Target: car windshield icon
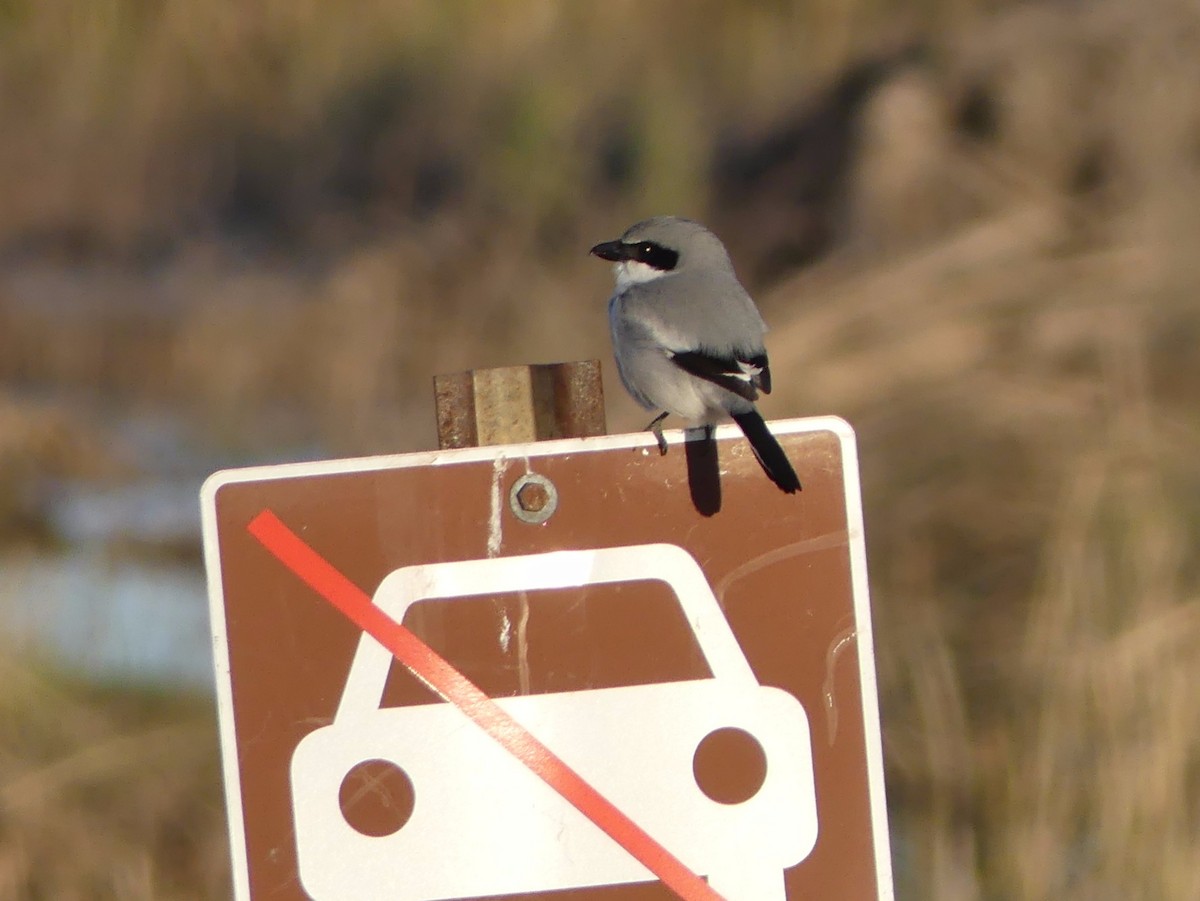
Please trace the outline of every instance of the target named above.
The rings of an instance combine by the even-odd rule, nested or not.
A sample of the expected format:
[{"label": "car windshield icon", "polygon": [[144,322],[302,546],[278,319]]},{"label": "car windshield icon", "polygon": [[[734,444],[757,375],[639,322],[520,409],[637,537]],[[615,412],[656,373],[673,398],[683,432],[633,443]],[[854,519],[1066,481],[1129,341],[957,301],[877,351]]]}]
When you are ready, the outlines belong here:
[{"label": "car windshield icon", "polygon": [[[653,544],[419,565],[393,570],[379,586],[373,602],[398,623],[412,605],[523,591],[535,605],[538,591],[649,580],[664,582],[678,603],[713,676],[708,678],[496,698],[496,703],[631,819],[729,901],[783,901],[783,872],[809,855],[818,835],[809,721],[798,699],[779,688],[759,684],[697,561],[678,545]],[[652,881],[651,872],[451,703],[382,707],[392,654],[366,633],[358,643],[334,721],[302,738],[290,761],[293,809],[301,884],[313,899],[403,899],[433,901]],[[410,788],[409,806],[386,831],[356,828],[340,804],[348,775],[369,764],[383,765]],[[742,782],[713,782],[705,776],[710,761],[733,758],[745,763]]]}]

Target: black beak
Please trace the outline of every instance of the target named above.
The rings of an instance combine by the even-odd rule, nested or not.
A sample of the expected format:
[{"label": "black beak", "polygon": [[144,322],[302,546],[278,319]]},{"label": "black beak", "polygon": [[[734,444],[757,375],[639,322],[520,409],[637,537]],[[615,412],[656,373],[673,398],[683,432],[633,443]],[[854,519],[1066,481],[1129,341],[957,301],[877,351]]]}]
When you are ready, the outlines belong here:
[{"label": "black beak", "polygon": [[602,259],[613,262],[618,262],[628,259],[628,250],[625,244],[618,240],[614,240],[598,244],[591,248],[590,253]]}]

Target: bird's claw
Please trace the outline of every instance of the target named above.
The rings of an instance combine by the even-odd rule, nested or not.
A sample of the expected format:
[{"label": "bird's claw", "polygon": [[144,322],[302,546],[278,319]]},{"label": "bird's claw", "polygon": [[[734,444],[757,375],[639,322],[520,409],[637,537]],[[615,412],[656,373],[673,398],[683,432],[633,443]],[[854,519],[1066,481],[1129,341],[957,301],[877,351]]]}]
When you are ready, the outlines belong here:
[{"label": "bird's claw", "polygon": [[660,456],[665,456],[668,451],[668,445],[664,436],[662,433],[661,428],[653,428],[652,430],[657,442]]},{"label": "bird's claw", "polygon": [[665,456],[668,450],[668,446],[665,438],[662,433],[662,421],[670,414],[663,412],[657,416],[646,426],[646,430],[654,434],[659,450],[661,456]]}]

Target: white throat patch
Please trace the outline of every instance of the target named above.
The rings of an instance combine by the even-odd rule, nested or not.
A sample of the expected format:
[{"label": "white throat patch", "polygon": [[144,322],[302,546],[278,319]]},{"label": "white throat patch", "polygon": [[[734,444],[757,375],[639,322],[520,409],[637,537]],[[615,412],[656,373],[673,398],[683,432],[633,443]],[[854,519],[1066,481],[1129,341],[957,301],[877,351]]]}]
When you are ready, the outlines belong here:
[{"label": "white throat patch", "polygon": [[614,269],[617,293],[622,292],[631,286],[652,281],[670,273],[655,268],[645,263],[634,260],[626,260],[615,264]]}]

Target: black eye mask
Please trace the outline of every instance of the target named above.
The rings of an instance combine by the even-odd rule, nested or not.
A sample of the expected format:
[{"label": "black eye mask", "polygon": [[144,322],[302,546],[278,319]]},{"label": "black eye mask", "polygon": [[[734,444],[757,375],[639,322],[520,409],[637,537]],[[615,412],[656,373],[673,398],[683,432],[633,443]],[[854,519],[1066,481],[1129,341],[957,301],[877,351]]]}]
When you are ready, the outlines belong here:
[{"label": "black eye mask", "polygon": [[649,241],[625,245],[628,259],[635,260],[646,264],[657,270],[664,271],[671,271],[678,265],[679,256],[678,252]]}]

